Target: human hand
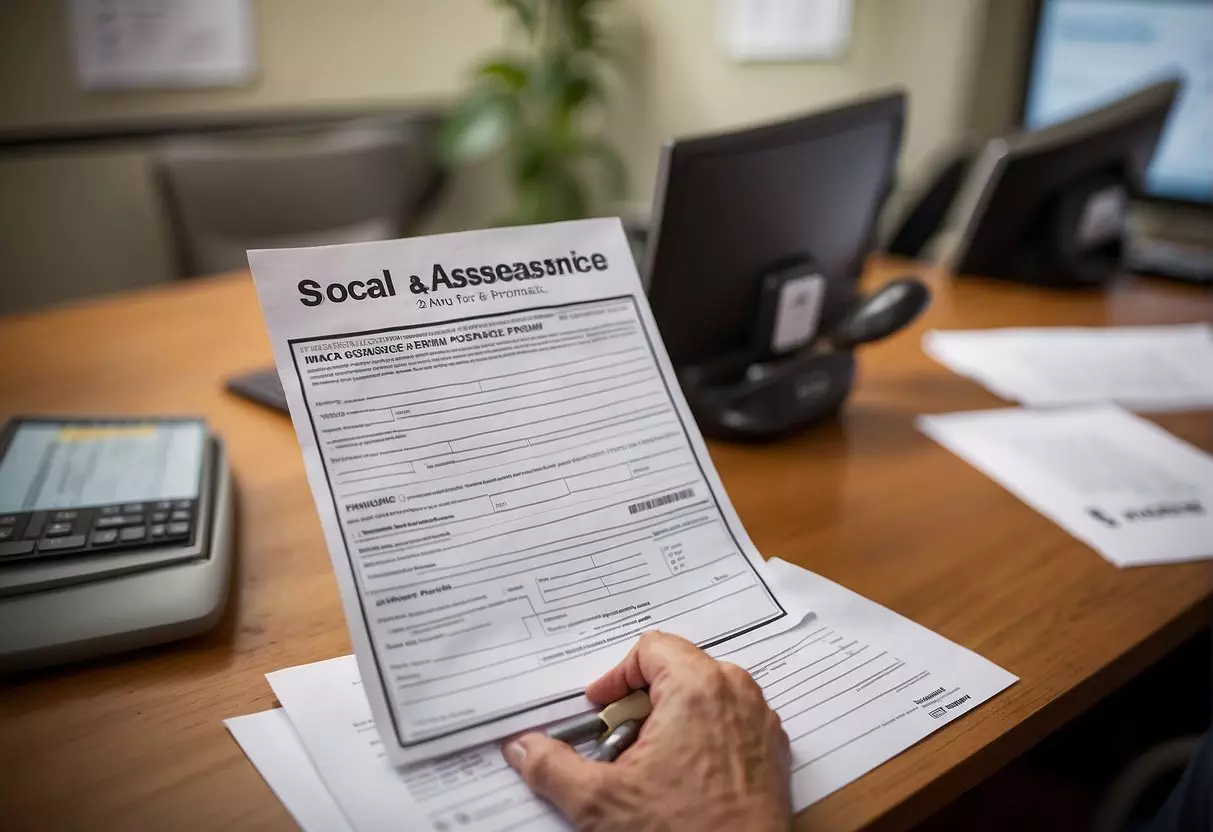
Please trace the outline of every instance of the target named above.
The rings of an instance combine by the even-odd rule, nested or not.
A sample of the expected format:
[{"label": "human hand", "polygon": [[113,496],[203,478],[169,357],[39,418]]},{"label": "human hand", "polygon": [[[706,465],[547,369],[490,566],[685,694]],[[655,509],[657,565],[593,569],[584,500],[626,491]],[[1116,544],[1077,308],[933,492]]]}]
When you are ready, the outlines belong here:
[{"label": "human hand", "polygon": [[652,708],[636,742],[613,763],[588,761],[567,745],[538,733],[525,734],[504,746],[504,757],[535,793],[552,803],[577,829],[592,832],[651,830],[657,832],[745,830],[749,832],[785,832],[790,826],[789,743],[778,716],[768,707],[757,683],[739,666],[717,661],[686,640],[668,633],[646,632],[620,664],[588,687],[585,695],[598,705],[614,702],[633,690],[648,686]]}]

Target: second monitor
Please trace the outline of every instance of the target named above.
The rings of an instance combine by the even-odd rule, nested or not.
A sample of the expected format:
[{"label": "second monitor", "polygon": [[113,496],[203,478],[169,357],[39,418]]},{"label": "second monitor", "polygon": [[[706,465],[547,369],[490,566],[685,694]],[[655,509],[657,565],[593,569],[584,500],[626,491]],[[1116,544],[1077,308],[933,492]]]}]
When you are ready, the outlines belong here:
[{"label": "second monitor", "polygon": [[1121,268],[1129,199],[1141,193],[1147,170],[1182,83],[1167,79],[1055,125],[990,141],[975,161],[953,205],[948,225],[956,234],[955,243],[942,257],[953,272],[1005,278],[1036,284],[1067,286],[1101,286]]},{"label": "second monitor", "polygon": [[851,387],[854,363],[851,347],[899,330],[925,306],[926,289],[914,281],[895,282],[867,304],[860,299],[856,283],[872,246],[880,210],[893,185],[906,108],[905,94],[895,93],[783,122],[725,134],[671,142],[665,146],[654,206],[654,228],[645,275],[653,313],[692,410],[705,434],[728,438],[769,438],[787,433],[830,414],[840,406]]}]

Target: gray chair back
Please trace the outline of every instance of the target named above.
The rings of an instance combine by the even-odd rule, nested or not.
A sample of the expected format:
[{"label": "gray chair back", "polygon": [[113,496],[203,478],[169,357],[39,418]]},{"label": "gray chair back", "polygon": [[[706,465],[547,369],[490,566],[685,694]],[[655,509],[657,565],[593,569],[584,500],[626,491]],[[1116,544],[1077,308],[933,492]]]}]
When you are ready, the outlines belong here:
[{"label": "gray chair back", "polygon": [[438,170],[429,147],[428,127],[421,123],[353,122],[337,127],[288,132],[279,129],[233,137],[179,140],[162,145],[155,154],[157,178],[172,223],[182,277],[247,269],[246,250],[369,241],[403,236],[435,192]]}]

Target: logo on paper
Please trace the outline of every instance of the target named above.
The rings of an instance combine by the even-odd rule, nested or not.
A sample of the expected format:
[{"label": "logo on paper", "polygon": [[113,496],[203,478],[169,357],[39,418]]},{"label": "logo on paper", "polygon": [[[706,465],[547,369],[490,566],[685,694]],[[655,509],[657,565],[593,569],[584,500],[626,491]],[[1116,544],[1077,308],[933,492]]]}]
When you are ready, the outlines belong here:
[{"label": "logo on paper", "polygon": [[1179,501],[1154,504],[1121,510],[1119,519],[1097,508],[1087,508],[1087,514],[1108,528],[1118,528],[1123,524],[1130,524],[1147,521],[1203,516],[1207,510],[1199,500],[1184,500]]}]

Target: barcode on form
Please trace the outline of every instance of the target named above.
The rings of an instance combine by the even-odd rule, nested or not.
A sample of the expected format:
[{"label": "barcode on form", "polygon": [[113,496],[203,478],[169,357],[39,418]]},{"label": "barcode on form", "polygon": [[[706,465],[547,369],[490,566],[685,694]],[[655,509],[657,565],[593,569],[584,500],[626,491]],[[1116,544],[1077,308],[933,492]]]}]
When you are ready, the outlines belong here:
[{"label": "barcode on form", "polygon": [[635,514],[639,512],[649,510],[675,502],[690,498],[695,494],[693,488],[686,488],[678,491],[656,497],[629,505],[628,508],[629,514]]}]

